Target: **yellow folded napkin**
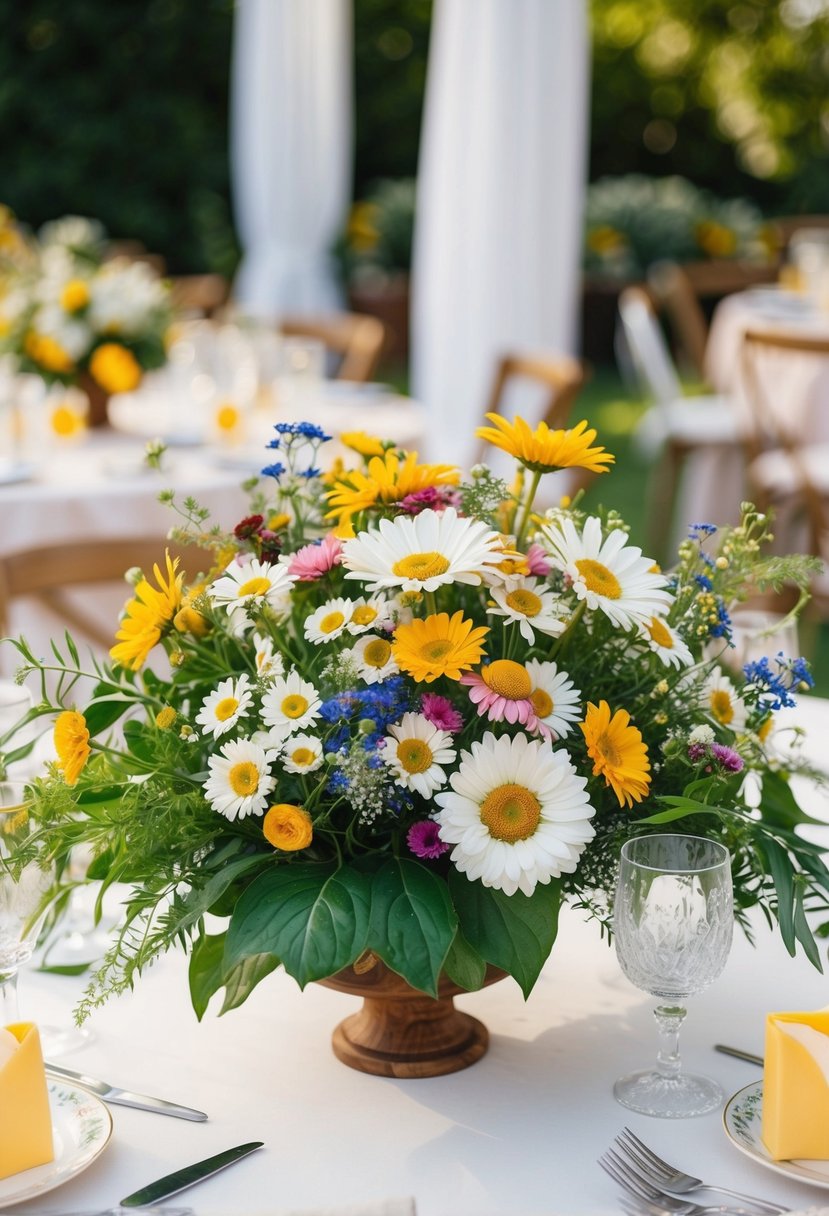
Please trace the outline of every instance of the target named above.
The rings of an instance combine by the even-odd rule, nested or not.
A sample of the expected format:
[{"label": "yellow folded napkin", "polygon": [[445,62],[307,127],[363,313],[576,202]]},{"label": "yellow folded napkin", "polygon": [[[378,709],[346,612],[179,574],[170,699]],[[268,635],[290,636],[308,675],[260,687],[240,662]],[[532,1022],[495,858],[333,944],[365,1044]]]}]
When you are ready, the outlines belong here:
[{"label": "yellow folded napkin", "polygon": [[763,1093],[762,1140],[772,1157],[778,1161],[796,1158],[829,1159],[829,1010],[774,1013],[767,1016]]},{"label": "yellow folded napkin", "polygon": [[7,1177],[53,1160],[52,1124],[45,1073],[37,1027],[30,1023],[16,1023],[0,1029],[0,1112],[13,1112],[15,1118],[3,1121],[3,1133],[0,1137],[0,1179]]}]

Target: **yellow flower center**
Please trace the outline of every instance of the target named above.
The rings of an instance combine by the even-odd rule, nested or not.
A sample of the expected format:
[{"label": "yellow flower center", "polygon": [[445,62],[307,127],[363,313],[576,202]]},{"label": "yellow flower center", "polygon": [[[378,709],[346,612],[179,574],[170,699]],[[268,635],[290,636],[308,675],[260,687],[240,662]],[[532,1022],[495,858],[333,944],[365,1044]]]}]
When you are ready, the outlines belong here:
[{"label": "yellow flower center", "polygon": [[294,764],[300,767],[306,767],[312,764],[316,758],[314,753],[310,748],[304,747],[299,747],[291,753],[291,758]]},{"label": "yellow flower center", "polygon": [[653,618],[647,628],[652,639],[657,645],[667,649],[673,649],[674,645],[674,640],[670,632],[660,620]]},{"label": "yellow flower center", "polygon": [[227,721],[237,710],[239,706],[238,700],[232,696],[224,698],[216,704],[214,711],[215,717],[221,722]]},{"label": "yellow flower center", "polygon": [[376,609],[369,605],[358,605],[354,610],[351,617],[351,623],[362,626],[371,624],[377,617],[378,613]]},{"label": "yellow flower center", "polygon": [[379,669],[385,666],[389,659],[391,654],[391,647],[390,643],[382,639],[375,639],[368,643],[363,652],[363,659],[366,665]]},{"label": "yellow flower center", "polygon": [[345,618],[343,613],[339,611],[334,611],[325,615],[319,622],[319,628],[320,632],[327,634],[331,633],[343,626],[345,622]]},{"label": "yellow flower center", "polygon": [[710,705],[712,714],[722,725],[728,725],[732,720],[734,716],[734,707],[729,693],[725,690],[713,690],[710,696]]},{"label": "yellow flower center", "polygon": [[250,761],[245,761],[233,765],[228,774],[229,783],[234,793],[240,797],[248,797],[257,791],[259,783],[259,774],[256,765]]},{"label": "yellow flower center", "polygon": [[83,428],[84,424],[83,417],[69,406],[61,405],[53,409],[50,420],[52,429],[55,434],[62,437],[71,436]]},{"label": "yellow flower center", "polygon": [[595,747],[600,754],[605,764],[614,768],[618,768],[622,763],[622,756],[620,751],[616,744],[609,734],[605,732],[599,735],[596,740]]},{"label": "yellow flower center", "polygon": [[73,313],[85,308],[89,302],[90,297],[89,290],[85,282],[79,279],[72,279],[65,284],[60,293],[60,305],[66,312]]},{"label": "yellow flower center", "polygon": [[166,706],[157,713],[155,720],[157,727],[164,730],[169,729],[175,721],[177,716],[176,712],[172,707]]},{"label": "yellow flower center", "polygon": [[404,770],[409,773],[420,773],[428,770],[432,763],[433,754],[428,744],[422,740],[415,738],[399,742],[397,748],[397,757]]},{"label": "yellow flower center", "polygon": [[535,831],[541,818],[541,805],[535,795],[523,785],[507,783],[492,790],[485,799],[480,808],[481,820],[493,838],[510,843],[529,838]]},{"label": "yellow flower center", "polygon": [[280,708],[285,717],[292,719],[297,719],[303,716],[307,712],[309,705],[308,700],[300,694],[291,694],[283,699]]},{"label": "yellow flower center", "polygon": [[523,700],[530,697],[532,689],[530,677],[525,667],[515,661],[502,659],[495,661],[481,668],[481,677],[490,689],[500,696],[513,700]]},{"label": "yellow flower center", "polygon": [[448,570],[450,564],[447,558],[435,551],[413,553],[393,564],[392,572],[396,575],[409,579],[424,581],[442,574]]},{"label": "yellow flower center", "polygon": [[258,576],[247,581],[239,586],[238,595],[239,599],[245,596],[257,596],[266,594],[270,588],[269,580],[263,576]]},{"label": "yellow flower center", "polygon": [[452,649],[452,642],[448,639],[437,639],[425,643],[420,649],[419,654],[421,658],[431,661],[437,661],[443,659]]},{"label": "yellow flower center", "polygon": [[527,589],[518,589],[507,594],[505,602],[513,611],[527,617],[533,617],[539,614],[542,608],[542,602],[539,596]]},{"label": "yellow flower center", "polygon": [[620,599],[622,592],[621,585],[613,573],[604,565],[592,559],[578,559],[575,564],[584,581],[587,590],[609,599]]},{"label": "yellow flower center", "polygon": [[530,697],[534,712],[538,718],[545,718],[553,712],[554,706],[554,702],[547,692],[542,689],[536,689]]},{"label": "yellow flower center", "polygon": [[216,413],[216,424],[219,429],[225,431],[231,431],[235,429],[239,423],[241,415],[238,409],[233,405],[228,402],[219,407]]}]

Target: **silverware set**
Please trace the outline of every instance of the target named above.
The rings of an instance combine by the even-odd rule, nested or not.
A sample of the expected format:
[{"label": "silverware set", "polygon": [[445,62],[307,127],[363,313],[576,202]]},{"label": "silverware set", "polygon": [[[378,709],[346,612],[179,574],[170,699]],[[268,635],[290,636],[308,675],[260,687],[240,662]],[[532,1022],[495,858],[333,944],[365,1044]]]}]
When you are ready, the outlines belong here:
[{"label": "silverware set", "polygon": [[[615,1139],[612,1147],[599,1158],[599,1164],[617,1183],[624,1193],[620,1203],[627,1216],[704,1216],[708,1213],[721,1213],[733,1216],[761,1216],[765,1213],[778,1214],[788,1211],[785,1207],[705,1181],[686,1172],[662,1159],[629,1129],[625,1128]],[[714,1191],[738,1201],[737,1205],[704,1205],[685,1197],[697,1191]]]}]

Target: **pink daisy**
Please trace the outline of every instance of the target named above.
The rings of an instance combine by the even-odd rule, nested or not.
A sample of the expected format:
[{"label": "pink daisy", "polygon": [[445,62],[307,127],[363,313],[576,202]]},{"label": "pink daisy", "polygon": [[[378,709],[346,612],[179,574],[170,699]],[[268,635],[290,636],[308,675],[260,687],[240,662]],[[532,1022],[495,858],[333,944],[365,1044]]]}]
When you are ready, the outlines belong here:
[{"label": "pink daisy", "polygon": [[533,542],[527,551],[526,558],[530,574],[537,577],[545,577],[550,574],[552,568],[549,557],[539,544]]},{"label": "pink daisy", "polygon": [[421,712],[427,720],[435,726],[450,733],[456,733],[463,728],[463,719],[460,713],[447,698],[435,694],[427,693],[421,697]]},{"label": "pink daisy", "polygon": [[525,724],[536,719],[531,698],[532,684],[529,674],[524,666],[511,660],[502,659],[483,666],[478,673],[466,673],[461,678],[460,683],[468,686],[470,699],[476,706],[479,716],[486,714],[490,721],[504,721]]},{"label": "pink daisy", "polygon": [[440,839],[438,824],[432,820],[424,820],[416,823],[409,829],[407,836],[407,843],[412,853],[419,858],[437,859],[451,847]]},{"label": "pink daisy", "polygon": [[342,561],[342,543],[333,533],[329,533],[319,542],[306,545],[290,556],[288,568],[290,574],[294,575],[298,580],[307,581],[318,579]]},{"label": "pink daisy", "polygon": [[404,497],[399,504],[399,509],[408,514],[416,515],[426,509],[432,509],[439,512],[450,506],[458,507],[460,500],[460,494],[451,487],[440,487],[430,486],[422,490],[414,492]]}]

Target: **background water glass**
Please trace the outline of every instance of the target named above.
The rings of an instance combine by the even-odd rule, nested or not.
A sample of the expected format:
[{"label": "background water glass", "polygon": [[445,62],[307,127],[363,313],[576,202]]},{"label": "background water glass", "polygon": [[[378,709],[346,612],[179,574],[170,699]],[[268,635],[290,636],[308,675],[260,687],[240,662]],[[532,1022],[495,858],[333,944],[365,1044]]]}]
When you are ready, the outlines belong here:
[{"label": "background water glass", "polygon": [[19,968],[29,961],[35,949],[44,911],[44,899],[54,880],[54,867],[38,858],[29,861],[18,874],[10,867],[9,858],[25,845],[36,826],[23,782],[2,781],[0,785],[0,1026],[18,1021],[17,978]]}]

